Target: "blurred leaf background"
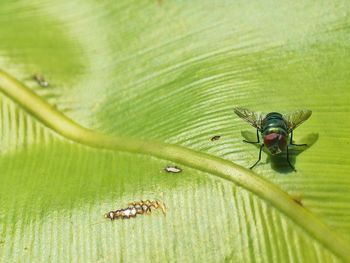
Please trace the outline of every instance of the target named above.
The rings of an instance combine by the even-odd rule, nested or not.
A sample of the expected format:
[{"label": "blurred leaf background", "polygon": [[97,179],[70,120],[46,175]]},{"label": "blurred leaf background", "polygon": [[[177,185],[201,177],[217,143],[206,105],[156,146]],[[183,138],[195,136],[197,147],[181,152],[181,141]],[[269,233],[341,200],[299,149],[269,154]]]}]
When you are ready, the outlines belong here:
[{"label": "blurred leaf background", "polygon": [[[349,170],[350,122],[349,117],[350,5],[349,1],[332,1],[292,3],[268,0],[264,1],[177,1],[173,0],[125,1],[50,1],[46,0],[22,1],[2,0],[0,4],[0,69],[9,73],[63,113],[83,126],[105,134],[173,144],[214,155],[245,167],[252,165],[258,158],[258,148],[242,143],[242,133],[255,130],[233,114],[233,107],[241,106],[258,111],[290,111],[302,108],[312,109],[314,115],[294,133],[296,142],[308,142],[311,146],[293,157],[298,173],[289,171],[284,160],[271,160],[264,154],[261,164],[254,169],[257,174],[281,188],[322,221],[341,238],[350,243],[350,187]],[[5,94],[0,93],[0,258],[2,262],[304,262],[334,262],[344,260],[267,201],[244,188],[198,170],[152,156],[93,148],[68,140],[52,131]],[[150,216],[140,216],[135,219],[111,222],[102,219],[105,212],[125,207],[128,202],[141,199],[161,199],[169,207],[166,218],[157,210]],[[182,174],[167,174],[162,169],[169,164],[175,164],[183,168]],[[42,88],[31,76],[41,73],[50,84]],[[219,141],[210,141],[213,135],[222,135]]]}]

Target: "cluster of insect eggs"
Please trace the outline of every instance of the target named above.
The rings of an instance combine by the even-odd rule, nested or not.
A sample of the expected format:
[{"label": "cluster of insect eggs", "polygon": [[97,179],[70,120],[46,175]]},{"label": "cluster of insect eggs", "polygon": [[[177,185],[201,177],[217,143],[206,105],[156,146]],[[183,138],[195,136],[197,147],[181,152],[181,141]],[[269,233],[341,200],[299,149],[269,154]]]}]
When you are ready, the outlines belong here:
[{"label": "cluster of insect eggs", "polygon": [[111,211],[105,214],[105,218],[108,218],[112,220],[117,219],[127,219],[131,218],[136,217],[137,214],[148,214],[152,212],[151,208],[158,209],[160,207],[165,215],[165,205],[159,201],[152,201],[148,200],[144,201],[140,200],[142,201],[136,201],[129,203],[129,207],[128,207],[124,209],[120,209],[115,211]]}]

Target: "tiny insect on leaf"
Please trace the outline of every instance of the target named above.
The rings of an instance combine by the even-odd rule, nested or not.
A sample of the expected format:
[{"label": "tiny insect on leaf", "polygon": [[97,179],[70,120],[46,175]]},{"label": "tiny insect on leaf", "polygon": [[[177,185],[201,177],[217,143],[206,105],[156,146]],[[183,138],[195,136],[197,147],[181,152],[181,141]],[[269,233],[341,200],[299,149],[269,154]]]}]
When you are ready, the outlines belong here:
[{"label": "tiny insect on leaf", "polygon": [[48,81],[46,81],[43,75],[38,73],[39,74],[35,74],[33,77],[33,81],[34,80],[42,87],[48,87],[49,85]]},{"label": "tiny insect on leaf", "polygon": [[168,166],[163,169],[167,172],[172,173],[178,173],[182,172],[182,169],[176,166]]},{"label": "tiny insect on leaf", "polygon": [[142,201],[138,201],[130,202],[128,207],[123,209],[119,209],[114,211],[110,211],[103,216],[111,220],[120,219],[127,219],[136,217],[139,214],[149,214],[152,212],[152,208],[156,209],[160,208],[165,216],[166,211],[166,207],[164,203],[158,200],[150,201],[152,200],[145,200],[147,201],[140,200]]},{"label": "tiny insect on leaf", "polygon": [[[257,161],[249,168],[252,169],[260,162],[262,149],[266,147],[271,155],[275,155],[286,152],[287,160],[290,167],[295,171],[296,171],[289,158],[289,145],[298,146],[306,146],[306,144],[293,144],[293,132],[296,128],[310,117],[313,111],[308,110],[298,110],[291,113],[283,115],[277,112],[271,112],[267,114],[254,112],[244,108],[237,107],[233,110],[239,117],[247,122],[257,129],[257,141],[249,141],[243,140],[244,142],[254,144],[259,144],[260,142],[259,132],[263,138],[263,142],[260,146],[259,156]],[[290,140],[288,145],[289,134],[290,136]]]},{"label": "tiny insect on leaf", "polygon": [[215,141],[220,139],[222,137],[219,135],[215,135],[217,136],[213,136],[211,139],[211,141]]}]

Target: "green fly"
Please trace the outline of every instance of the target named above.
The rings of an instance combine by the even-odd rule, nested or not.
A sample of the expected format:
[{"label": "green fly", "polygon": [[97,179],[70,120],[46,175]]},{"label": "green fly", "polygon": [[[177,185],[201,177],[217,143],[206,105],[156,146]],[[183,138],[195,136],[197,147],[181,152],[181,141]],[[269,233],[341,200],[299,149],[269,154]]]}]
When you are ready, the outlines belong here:
[{"label": "green fly", "polygon": [[[291,113],[283,115],[277,112],[271,112],[267,114],[253,112],[244,108],[237,107],[233,110],[238,116],[249,123],[257,129],[257,142],[242,140],[247,143],[257,144],[260,143],[259,132],[263,139],[262,145],[261,143],[258,160],[249,168],[252,169],[261,161],[261,153],[264,146],[266,146],[268,150],[272,155],[276,155],[286,151],[287,157],[287,161],[291,168],[295,170],[289,159],[289,151],[288,147],[290,145],[297,146],[306,146],[306,144],[293,144],[293,132],[296,128],[310,117],[313,111],[308,110],[298,110]],[[289,145],[287,142],[289,137]]]}]

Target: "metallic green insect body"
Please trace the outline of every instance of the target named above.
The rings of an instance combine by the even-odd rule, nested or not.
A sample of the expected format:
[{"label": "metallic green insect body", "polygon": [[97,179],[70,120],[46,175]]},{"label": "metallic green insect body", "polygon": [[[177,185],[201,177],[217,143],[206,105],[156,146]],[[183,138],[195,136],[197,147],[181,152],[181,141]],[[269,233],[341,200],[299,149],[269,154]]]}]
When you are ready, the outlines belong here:
[{"label": "metallic green insect body", "polygon": [[[287,161],[291,168],[295,170],[289,159],[289,151],[288,147],[289,145],[300,146],[306,146],[306,144],[293,144],[293,130],[302,123],[310,117],[312,113],[310,110],[299,110],[294,112],[290,114],[283,115],[276,112],[272,112],[267,114],[263,114],[250,111],[246,109],[237,107],[233,109],[237,115],[249,123],[257,129],[257,142],[252,142],[244,140],[244,142],[249,143],[260,143],[259,133],[261,133],[264,143],[260,147],[259,158],[257,162],[249,168],[251,169],[258,164],[261,159],[261,151],[265,145],[269,151],[273,155],[280,154],[286,150],[287,156]],[[288,138],[290,140],[288,145]]]},{"label": "metallic green insect body", "polygon": [[286,149],[288,137],[289,137],[287,124],[282,115],[276,112],[273,112],[266,115],[262,122],[262,128],[261,133],[264,140],[264,144],[269,150],[273,155],[278,154],[282,152]]}]

